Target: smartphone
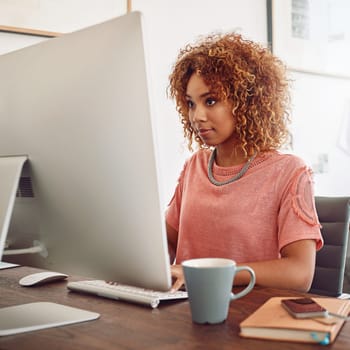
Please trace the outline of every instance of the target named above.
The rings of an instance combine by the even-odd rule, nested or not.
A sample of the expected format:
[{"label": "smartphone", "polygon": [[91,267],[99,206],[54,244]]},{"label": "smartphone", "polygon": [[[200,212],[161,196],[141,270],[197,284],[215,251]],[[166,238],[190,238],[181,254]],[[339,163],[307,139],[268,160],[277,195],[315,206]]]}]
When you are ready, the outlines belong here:
[{"label": "smartphone", "polygon": [[310,298],[294,298],[292,299],[282,299],[281,302],[282,306],[295,318],[306,318],[327,317],[328,315],[328,311],[320,305]]}]

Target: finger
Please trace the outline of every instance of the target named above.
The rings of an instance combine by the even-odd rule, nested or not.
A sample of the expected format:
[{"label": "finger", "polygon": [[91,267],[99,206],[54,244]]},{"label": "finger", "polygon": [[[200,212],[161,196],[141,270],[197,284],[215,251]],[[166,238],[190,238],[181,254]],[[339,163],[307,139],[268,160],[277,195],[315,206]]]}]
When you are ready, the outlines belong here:
[{"label": "finger", "polygon": [[173,285],[171,289],[171,292],[174,292],[179,290],[184,284],[184,280],[182,278],[178,278]]}]

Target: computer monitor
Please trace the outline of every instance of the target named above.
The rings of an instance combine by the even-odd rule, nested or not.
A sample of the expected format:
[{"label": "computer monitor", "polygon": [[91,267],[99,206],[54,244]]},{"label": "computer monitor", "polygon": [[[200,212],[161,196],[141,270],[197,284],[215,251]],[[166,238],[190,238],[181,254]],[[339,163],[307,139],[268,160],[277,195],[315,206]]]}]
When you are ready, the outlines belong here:
[{"label": "computer monitor", "polygon": [[[150,110],[141,14],[134,12],[91,27],[43,42],[33,46],[0,56],[0,156],[28,155],[24,168],[21,191],[25,196],[16,199],[8,238],[11,248],[20,248],[35,241],[44,244],[48,254],[29,254],[21,256],[21,262],[46,269],[95,278],[113,280],[154,289],[165,290],[172,286],[163,214],[157,178],[157,168]],[[3,256],[4,260],[15,262],[19,261],[19,256]]]}]

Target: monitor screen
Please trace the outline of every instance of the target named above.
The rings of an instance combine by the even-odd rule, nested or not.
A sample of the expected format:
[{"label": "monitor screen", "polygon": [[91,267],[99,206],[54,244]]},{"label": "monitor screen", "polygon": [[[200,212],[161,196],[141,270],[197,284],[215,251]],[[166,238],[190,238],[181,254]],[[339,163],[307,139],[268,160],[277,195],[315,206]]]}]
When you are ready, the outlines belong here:
[{"label": "monitor screen", "polygon": [[0,56],[0,156],[28,155],[28,160],[25,164],[8,234],[9,249],[43,244],[48,254],[4,255],[3,260],[36,266],[51,270],[161,289],[169,289],[171,281],[163,214],[161,207],[148,91],[141,13],[134,12],[91,27]]}]

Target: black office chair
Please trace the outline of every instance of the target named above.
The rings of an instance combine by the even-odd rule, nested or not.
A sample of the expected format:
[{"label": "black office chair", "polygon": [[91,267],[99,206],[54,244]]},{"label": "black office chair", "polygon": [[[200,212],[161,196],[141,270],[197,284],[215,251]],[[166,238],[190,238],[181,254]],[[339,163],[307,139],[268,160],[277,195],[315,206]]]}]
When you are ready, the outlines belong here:
[{"label": "black office chair", "polygon": [[316,255],[316,264],[314,277],[310,291],[312,293],[336,297],[342,294],[346,261],[350,218],[350,197],[315,197],[316,208],[320,222],[322,226],[321,231],[324,241],[324,246]]}]

